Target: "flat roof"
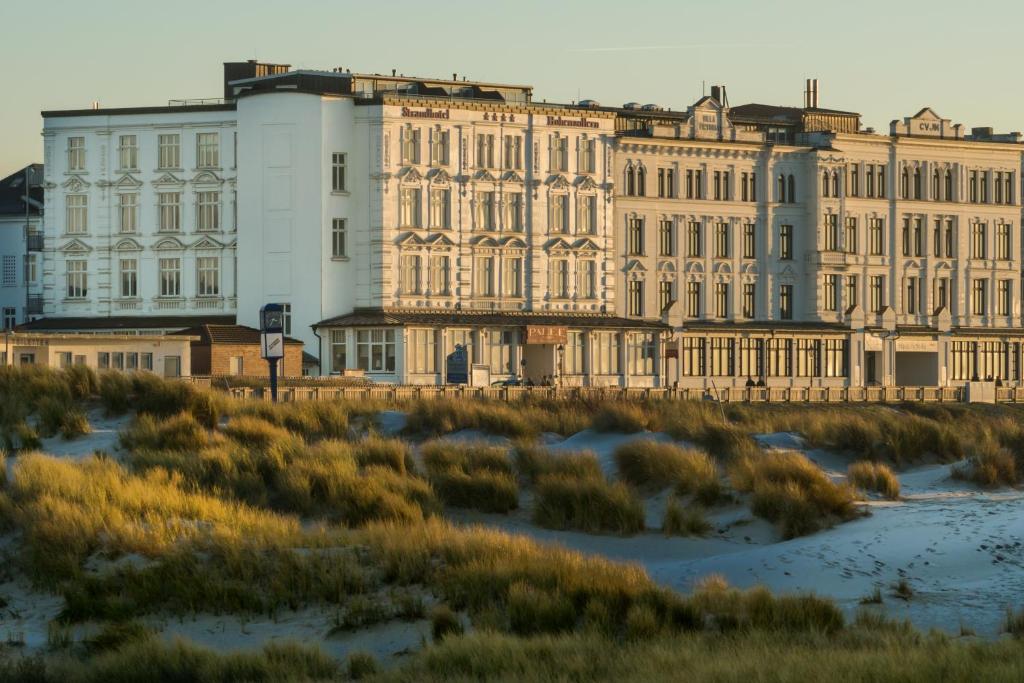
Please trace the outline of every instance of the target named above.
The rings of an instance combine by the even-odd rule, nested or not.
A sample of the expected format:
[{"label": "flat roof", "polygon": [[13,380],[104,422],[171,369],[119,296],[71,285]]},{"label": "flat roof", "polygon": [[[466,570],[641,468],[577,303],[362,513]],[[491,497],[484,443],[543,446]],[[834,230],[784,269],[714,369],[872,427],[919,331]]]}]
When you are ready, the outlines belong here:
[{"label": "flat roof", "polygon": [[139,115],[150,114],[183,113],[219,111],[236,111],[236,105],[233,101],[216,104],[203,104],[130,107],[86,109],[48,110],[40,112],[43,118],[94,116]]}]

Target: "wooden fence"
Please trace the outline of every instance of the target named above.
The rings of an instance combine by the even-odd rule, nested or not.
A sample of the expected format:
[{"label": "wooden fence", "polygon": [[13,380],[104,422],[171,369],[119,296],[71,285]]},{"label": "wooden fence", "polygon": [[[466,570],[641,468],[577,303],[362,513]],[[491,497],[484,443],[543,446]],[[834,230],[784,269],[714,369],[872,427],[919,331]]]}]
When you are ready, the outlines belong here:
[{"label": "wooden fence", "polygon": [[[543,387],[496,387],[381,385],[370,384],[363,386],[324,386],[280,387],[278,391],[279,401],[324,400],[379,400],[387,402],[443,398],[464,400],[483,399],[514,401],[530,398],[542,398],[566,400],[718,400],[724,402],[763,403],[837,403],[960,402],[966,399],[963,387],[850,387],[724,388],[717,391],[695,388]],[[238,387],[225,390],[234,397],[259,400],[270,400],[269,388]],[[1024,403],[1024,387],[1004,388],[995,389],[998,402]],[[210,387],[210,378],[194,377],[192,383]]]}]

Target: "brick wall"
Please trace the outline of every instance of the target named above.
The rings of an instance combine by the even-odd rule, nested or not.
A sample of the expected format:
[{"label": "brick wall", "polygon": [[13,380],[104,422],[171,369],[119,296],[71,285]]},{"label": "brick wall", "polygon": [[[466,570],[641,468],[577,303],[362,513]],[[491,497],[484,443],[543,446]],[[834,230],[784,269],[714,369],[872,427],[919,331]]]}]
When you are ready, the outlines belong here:
[{"label": "brick wall", "polygon": [[[242,356],[242,374],[249,376],[269,376],[268,362],[260,357],[260,349],[258,344],[213,344],[209,354],[209,366],[206,374],[215,375],[231,375],[231,357]],[[293,377],[302,375],[302,344],[286,344],[284,362],[279,362],[278,367],[279,376]],[[194,369],[194,374],[204,374]],[[196,355],[195,346],[192,354]]]}]

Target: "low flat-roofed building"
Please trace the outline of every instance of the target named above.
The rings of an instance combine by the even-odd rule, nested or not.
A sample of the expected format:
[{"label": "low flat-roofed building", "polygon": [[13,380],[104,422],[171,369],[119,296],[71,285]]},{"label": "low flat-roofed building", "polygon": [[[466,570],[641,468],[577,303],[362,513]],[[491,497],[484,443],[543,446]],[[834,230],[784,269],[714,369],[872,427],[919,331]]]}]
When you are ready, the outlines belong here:
[{"label": "low flat-roofed building", "polygon": [[[201,376],[269,376],[269,366],[267,361],[261,357],[260,331],[250,327],[231,324],[206,324],[187,329],[174,333],[193,339],[191,345],[193,374]],[[278,369],[279,376],[295,377],[303,375],[303,342],[286,336],[285,341],[285,355]]]},{"label": "low flat-roofed building", "polygon": [[0,335],[0,366],[27,366],[32,365],[61,369],[76,365],[82,365],[98,370],[149,371],[164,377],[188,376],[192,374],[190,344],[199,338],[186,335],[65,334],[32,332],[7,332]]}]

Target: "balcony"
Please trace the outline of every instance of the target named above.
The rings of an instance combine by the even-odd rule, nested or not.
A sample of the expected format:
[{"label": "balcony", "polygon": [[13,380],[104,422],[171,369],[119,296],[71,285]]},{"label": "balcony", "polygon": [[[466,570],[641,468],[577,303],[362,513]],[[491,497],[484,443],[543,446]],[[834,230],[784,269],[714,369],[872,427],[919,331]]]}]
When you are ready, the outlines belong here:
[{"label": "balcony", "polygon": [[30,252],[39,252],[43,251],[44,245],[44,238],[42,232],[32,232],[26,233],[27,250]]},{"label": "balcony", "polygon": [[26,303],[26,315],[41,315],[43,312],[44,303],[43,302],[43,295],[28,295]]}]

